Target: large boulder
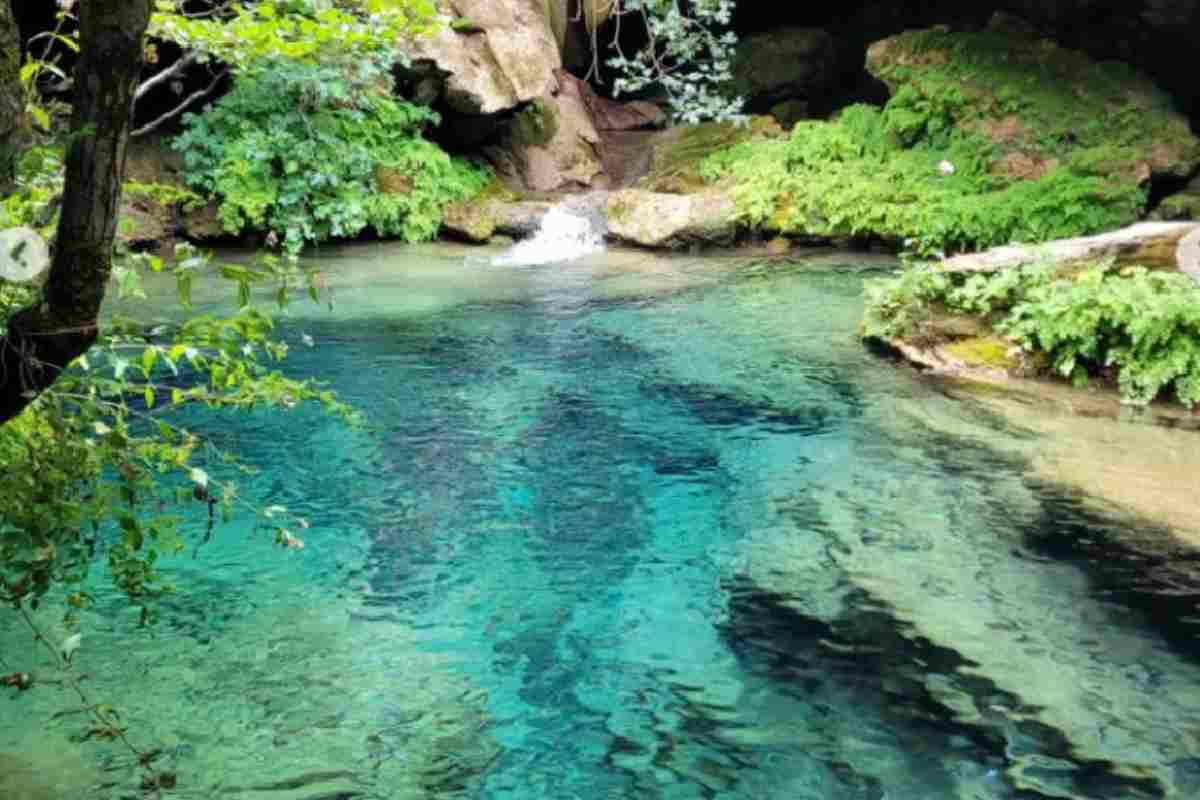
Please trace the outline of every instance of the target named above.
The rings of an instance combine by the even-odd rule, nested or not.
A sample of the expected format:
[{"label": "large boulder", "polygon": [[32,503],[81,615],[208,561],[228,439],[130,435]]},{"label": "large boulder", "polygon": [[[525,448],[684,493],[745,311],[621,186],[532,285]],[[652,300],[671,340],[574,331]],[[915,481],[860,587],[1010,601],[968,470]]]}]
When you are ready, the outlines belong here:
[{"label": "large boulder", "polygon": [[451,238],[478,244],[489,242],[498,235],[520,238],[525,238],[534,234],[540,226],[543,218],[555,204],[549,202],[531,201],[520,201],[483,197],[479,197],[454,203],[445,210],[441,233]]},{"label": "large boulder", "polygon": [[780,108],[792,123],[799,118],[822,115],[828,112],[839,78],[837,45],[833,37],[825,31],[811,28],[787,27],[748,36],[740,42],[733,68],[733,89],[746,100],[748,110],[764,114]]},{"label": "large boulder", "polygon": [[733,243],[738,231],[737,210],[732,200],[721,193],[713,192],[688,195],[669,194],[629,189],[610,193],[603,210],[610,237],[622,242],[650,248],[683,247],[693,245],[721,245]]},{"label": "large boulder", "polygon": [[488,149],[487,153],[501,178],[512,188],[537,192],[576,191],[607,186],[599,150],[600,135],[595,126],[586,99],[589,89],[584,82],[561,70],[555,74],[557,87],[527,105],[512,118],[499,145]]},{"label": "large boulder", "polygon": [[1020,21],[999,16],[988,28],[960,32],[941,27],[910,31],[879,41],[868,52],[866,66],[892,93],[885,107],[850,105],[831,121],[805,121],[796,126],[787,142],[752,143],[705,162],[704,174],[727,183],[748,224],[783,234],[878,241],[925,255],[976,250],[1012,242],[1037,242],[1094,234],[1132,224],[1145,215],[1147,197],[1192,175],[1200,164],[1200,142],[1169,96],[1142,74],[1122,63],[1096,61],[1081,52],[1061,47]]},{"label": "large boulder", "polygon": [[890,120],[896,127],[904,127],[903,115],[927,114],[924,130],[911,131],[914,136],[936,134],[928,125],[944,123],[987,136],[996,147],[995,172],[1010,177],[1036,179],[1060,166],[1116,182],[1146,183],[1153,178],[1185,179],[1200,166],[1200,144],[1170,96],[1143,75],[1122,64],[1100,62],[1039,37],[1036,30],[1022,20],[997,13],[986,31],[956,34],[942,27],[904,33],[875,43],[867,52],[867,70],[887,84],[894,96],[903,93],[905,104]]},{"label": "large boulder", "polygon": [[410,61],[409,78],[419,88],[420,100],[431,104],[441,100],[450,111],[465,115],[490,115],[513,109],[552,93],[556,83],[554,72],[562,66],[558,43],[545,2],[541,0],[448,0],[449,11],[460,20],[459,24],[442,27],[432,34],[415,38],[402,44],[401,49]]}]

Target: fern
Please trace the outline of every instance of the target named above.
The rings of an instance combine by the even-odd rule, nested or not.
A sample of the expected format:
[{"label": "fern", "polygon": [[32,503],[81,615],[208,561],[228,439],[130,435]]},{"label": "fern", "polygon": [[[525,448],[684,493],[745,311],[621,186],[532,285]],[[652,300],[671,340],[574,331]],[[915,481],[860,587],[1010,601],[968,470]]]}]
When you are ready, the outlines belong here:
[{"label": "fern", "polygon": [[[396,100],[383,87],[387,75],[378,65],[362,64],[348,68],[275,59],[261,62],[242,71],[230,93],[202,114],[185,116],[186,131],[173,141],[173,147],[183,152],[187,182],[192,188],[220,198],[219,219],[228,232],[268,231],[293,253],[309,243],[354,236],[366,228],[412,241],[432,238],[438,231],[446,205],[482,190],[489,177],[485,169],[451,157],[421,136],[423,126],[437,123],[437,115],[427,108]],[[405,177],[402,191],[385,192],[379,183],[380,170],[393,170]]]},{"label": "fern", "polygon": [[1185,274],[1156,272],[1137,267],[1118,270],[1108,264],[1086,268],[1073,277],[1064,277],[1048,266],[1033,266],[987,274],[950,273],[930,268],[911,268],[895,278],[868,284],[865,335],[883,338],[904,338],[936,311],[979,316],[1028,352],[1046,354],[1056,373],[1081,385],[1099,372],[1113,371],[1124,402],[1143,406],[1168,392],[1189,408],[1200,402],[1200,286]]}]

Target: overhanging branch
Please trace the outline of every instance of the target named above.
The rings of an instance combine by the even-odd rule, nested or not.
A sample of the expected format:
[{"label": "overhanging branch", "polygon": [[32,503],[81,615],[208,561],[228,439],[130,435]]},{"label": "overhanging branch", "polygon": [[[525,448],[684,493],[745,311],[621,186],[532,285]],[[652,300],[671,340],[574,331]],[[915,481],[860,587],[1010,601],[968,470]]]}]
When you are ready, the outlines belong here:
[{"label": "overhanging branch", "polygon": [[156,130],[167,122],[179,116],[190,106],[197,101],[212,94],[223,79],[228,73],[226,69],[218,72],[211,82],[204,88],[191,93],[180,103],[172,109],[154,120],[138,128],[131,133],[132,137],[137,138],[148,134]]}]

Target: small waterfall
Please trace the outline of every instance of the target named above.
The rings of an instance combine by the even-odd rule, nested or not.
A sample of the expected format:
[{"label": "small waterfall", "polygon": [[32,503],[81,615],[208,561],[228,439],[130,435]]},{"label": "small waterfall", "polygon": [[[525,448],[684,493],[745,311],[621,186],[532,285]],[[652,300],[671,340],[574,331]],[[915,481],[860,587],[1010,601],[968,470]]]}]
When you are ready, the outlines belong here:
[{"label": "small waterfall", "polygon": [[604,250],[605,227],[601,210],[604,202],[603,192],[570,197],[547,212],[533,236],[517,243],[503,253],[490,260],[490,266],[525,267],[572,261]]}]

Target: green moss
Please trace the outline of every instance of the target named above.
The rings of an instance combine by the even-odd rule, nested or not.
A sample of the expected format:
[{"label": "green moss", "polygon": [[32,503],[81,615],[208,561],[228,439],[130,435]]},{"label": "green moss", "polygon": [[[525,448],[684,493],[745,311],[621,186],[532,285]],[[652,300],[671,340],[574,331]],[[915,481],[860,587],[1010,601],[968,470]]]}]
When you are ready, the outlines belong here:
[{"label": "green moss", "polygon": [[[1171,98],[1130,67],[1119,62],[1097,62],[1082,54],[1021,33],[994,29],[968,33],[952,33],[940,28],[905,33],[872,46],[867,68],[898,96],[906,92],[947,108],[956,125],[988,128],[990,123],[1007,121],[998,143],[1006,150],[1034,150],[1046,156],[1095,147],[1133,147],[1169,172],[1173,163],[1185,171],[1200,158],[1200,143],[1191,134],[1186,119],[1176,113]],[[1118,161],[1109,171],[1125,166]],[[1159,152],[1148,152],[1152,143]]]},{"label": "green moss", "polygon": [[1161,203],[1152,215],[1155,219],[1170,221],[1193,221],[1200,220],[1200,193],[1184,193],[1168,197]]},{"label": "green moss", "polygon": [[1145,209],[1145,183],[1151,174],[1186,174],[1200,162],[1200,143],[1166,97],[1140,76],[1122,65],[1100,64],[1047,42],[1022,38],[1010,32],[953,33],[935,29],[896,36],[872,47],[868,66],[893,89],[893,97],[883,109],[852,105],[833,121],[797,123],[789,139],[739,142],[704,159],[698,169],[701,180],[728,182],[745,222],[768,231],[838,237],[879,236],[924,254],[975,249],[1016,241],[1034,242],[1099,232],[1135,222]]},{"label": "green moss", "polygon": [[511,129],[512,140],[519,148],[534,147],[543,147],[549,144],[557,133],[559,125],[556,113],[539,98],[528,104],[514,116]]},{"label": "green moss", "polygon": [[1109,382],[1115,377],[1124,402],[1140,406],[1168,396],[1191,408],[1200,402],[1200,319],[1194,311],[1200,304],[1200,287],[1187,275],[1105,264],[1093,265],[1071,277],[1064,277],[1051,263],[984,273],[960,273],[922,267],[907,269],[896,277],[868,283],[863,335],[870,338],[921,343],[935,318],[962,317],[976,321],[981,328],[942,346],[943,352],[972,366],[1012,368],[1007,341],[1018,344],[1031,367],[1052,372],[1081,386],[1097,375]]},{"label": "green moss", "polygon": [[647,176],[640,182],[639,187],[652,191],[676,193],[688,193],[702,188],[710,182],[702,175],[701,166],[709,156],[737,145],[754,141],[765,141],[784,136],[782,128],[771,117],[752,117],[746,125],[713,122],[675,127],[660,134],[654,144],[651,162]]},{"label": "green moss", "polygon": [[973,337],[958,340],[943,347],[944,353],[970,367],[977,367],[1010,370],[1019,368],[1020,362],[1010,354],[1013,345],[1003,340],[992,337]]}]

